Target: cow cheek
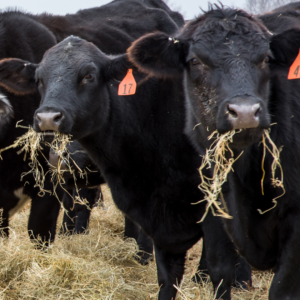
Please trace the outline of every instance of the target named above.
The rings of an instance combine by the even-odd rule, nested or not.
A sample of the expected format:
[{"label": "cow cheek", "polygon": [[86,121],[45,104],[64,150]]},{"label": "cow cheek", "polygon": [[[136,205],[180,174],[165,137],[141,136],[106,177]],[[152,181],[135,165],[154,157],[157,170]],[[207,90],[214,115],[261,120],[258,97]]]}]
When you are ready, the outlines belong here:
[{"label": "cow cheek", "polygon": [[195,115],[200,117],[201,119],[197,120],[207,127],[211,127],[215,118],[215,111],[217,106],[215,100],[215,89],[213,89],[207,84],[206,79],[201,77],[197,79],[197,81],[192,84],[190,82],[188,92],[190,101]]}]

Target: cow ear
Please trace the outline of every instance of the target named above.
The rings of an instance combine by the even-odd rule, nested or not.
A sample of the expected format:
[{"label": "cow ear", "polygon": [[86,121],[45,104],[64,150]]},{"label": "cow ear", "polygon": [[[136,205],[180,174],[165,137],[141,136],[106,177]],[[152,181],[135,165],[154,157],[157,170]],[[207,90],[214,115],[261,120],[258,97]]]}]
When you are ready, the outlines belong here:
[{"label": "cow ear", "polygon": [[37,85],[35,79],[35,71],[38,65],[30,63],[30,62],[19,59],[4,59],[0,61],[0,85],[9,92],[19,96],[32,94],[37,91]]},{"label": "cow ear", "polygon": [[299,52],[300,44],[300,30],[298,29],[290,29],[272,37],[270,45],[270,48],[275,58],[276,62],[290,66],[293,63]]},{"label": "cow ear", "polygon": [[135,67],[132,62],[129,61],[127,54],[123,54],[118,56],[117,56],[110,59],[107,63],[102,70],[102,75],[104,79],[104,81],[108,81],[113,78],[118,80],[122,80],[122,79],[127,72],[127,70],[131,68],[135,68]]},{"label": "cow ear", "polygon": [[149,73],[150,75],[161,78],[173,77],[182,73],[186,63],[187,43],[172,37],[164,33],[156,32],[157,33],[148,34],[135,41],[127,51],[130,60],[143,72]]}]

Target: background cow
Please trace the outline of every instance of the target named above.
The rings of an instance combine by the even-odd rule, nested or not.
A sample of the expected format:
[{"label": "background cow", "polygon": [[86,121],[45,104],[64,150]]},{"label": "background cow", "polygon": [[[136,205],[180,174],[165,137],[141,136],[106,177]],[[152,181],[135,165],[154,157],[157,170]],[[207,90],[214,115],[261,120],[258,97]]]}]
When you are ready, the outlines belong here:
[{"label": "background cow", "polygon": [[[216,7],[188,24],[171,41],[168,35],[160,33],[150,34],[136,41],[129,51],[130,59],[143,71],[158,77],[171,77],[177,74],[183,84],[186,95],[177,101],[185,102],[187,121],[184,129],[201,155],[210,144],[207,138],[216,128],[220,134],[236,129],[231,146],[235,158],[243,151],[242,155],[235,163],[222,190],[229,212],[233,219],[223,220],[227,230],[239,251],[256,268],[262,270],[272,269],[276,272],[269,292],[269,299],[299,299],[300,295],[299,281],[300,247],[299,173],[300,165],[299,155],[300,147],[299,101],[300,91],[299,80],[287,80],[290,67],[299,53],[300,41],[300,26],[293,28],[290,24],[297,24],[297,18],[284,18],[282,23],[278,22],[278,13],[261,18],[269,23],[278,34],[271,34],[260,20],[240,10],[226,9]],[[272,155],[266,152],[262,169],[263,152],[262,139],[263,130],[271,127],[270,136],[278,148],[283,147],[280,160],[283,169],[285,194],[280,186],[274,187],[271,173]],[[180,94],[182,88],[178,83],[170,93]],[[290,72],[297,77],[297,64]],[[281,175],[278,167],[274,176],[279,179]],[[294,12],[285,12],[286,16],[292,16]],[[174,77],[173,82],[177,83],[178,79]],[[261,186],[265,170],[265,178]],[[278,201],[275,206],[274,198]]]},{"label": "background cow", "polygon": [[[57,199],[47,192],[42,199],[39,195],[40,189],[35,186],[35,181],[31,174],[24,177],[23,181],[21,181],[21,174],[29,171],[30,167],[28,166],[29,160],[24,161],[24,154],[18,155],[17,152],[20,149],[11,149],[1,153],[3,160],[0,161],[0,206],[3,210],[1,227],[7,236],[8,234],[9,218],[13,216],[27,201],[32,200],[31,209],[28,224],[28,230],[31,238],[41,238],[42,242],[46,242],[54,238],[57,217],[60,205]],[[43,25],[29,17],[21,13],[15,12],[4,12],[0,14],[0,58],[17,57],[37,63],[41,60],[45,51],[56,43],[54,35]],[[23,120],[19,125],[26,126],[31,125],[34,112],[39,105],[40,95],[35,91],[28,93],[26,86],[16,94],[11,90],[9,85],[5,86],[5,80],[1,80],[0,85],[0,147],[1,149],[12,144],[16,139],[27,131],[27,129],[21,128],[16,128],[16,122]],[[45,188],[52,191],[52,184],[48,175],[45,180]],[[45,170],[47,170],[47,162],[42,158],[40,162]],[[11,65],[11,70],[15,70],[16,65]],[[62,195],[59,189],[57,194]],[[30,64],[26,68],[31,69]],[[11,81],[15,79],[10,77]]]}]

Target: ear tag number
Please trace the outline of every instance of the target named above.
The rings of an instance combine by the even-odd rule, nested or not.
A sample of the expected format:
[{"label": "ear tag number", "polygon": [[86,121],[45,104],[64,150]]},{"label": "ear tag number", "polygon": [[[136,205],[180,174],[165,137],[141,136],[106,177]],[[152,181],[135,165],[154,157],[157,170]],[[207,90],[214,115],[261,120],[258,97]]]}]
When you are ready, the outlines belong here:
[{"label": "ear tag number", "polygon": [[119,87],[118,91],[118,95],[123,96],[127,95],[131,95],[135,94],[137,85],[132,73],[132,69],[128,69],[127,75],[125,77],[120,84]]},{"label": "ear tag number", "polygon": [[295,60],[291,66],[289,70],[288,78],[289,80],[294,79],[300,79],[300,51],[299,49],[299,53]]}]

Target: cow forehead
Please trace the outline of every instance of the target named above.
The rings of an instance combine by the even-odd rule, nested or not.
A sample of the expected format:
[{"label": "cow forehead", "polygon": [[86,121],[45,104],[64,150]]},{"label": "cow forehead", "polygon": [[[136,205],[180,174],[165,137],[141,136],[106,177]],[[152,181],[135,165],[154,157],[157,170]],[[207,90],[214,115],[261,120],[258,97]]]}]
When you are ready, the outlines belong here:
[{"label": "cow forehead", "polygon": [[238,46],[247,48],[256,47],[268,45],[268,42],[271,35],[261,22],[259,20],[252,17],[245,12],[239,10],[219,9],[220,10],[211,11],[200,17],[195,22],[191,22],[187,27],[182,33],[183,37],[187,33],[189,39],[194,43],[200,42],[205,43],[207,47],[212,48],[211,50],[216,50],[225,48],[229,45],[235,48]]},{"label": "cow forehead", "polygon": [[50,70],[64,70],[64,72],[75,69],[82,64],[86,63],[90,63],[92,61],[97,60],[104,57],[104,55],[95,45],[84,40],[79,38],[74,37],[70,37],[48,50],[45,54],[41,63],[40,64],[39,69]]}]

